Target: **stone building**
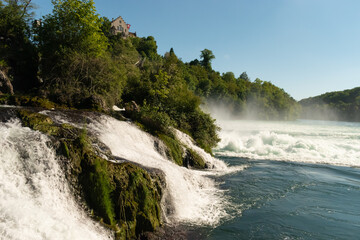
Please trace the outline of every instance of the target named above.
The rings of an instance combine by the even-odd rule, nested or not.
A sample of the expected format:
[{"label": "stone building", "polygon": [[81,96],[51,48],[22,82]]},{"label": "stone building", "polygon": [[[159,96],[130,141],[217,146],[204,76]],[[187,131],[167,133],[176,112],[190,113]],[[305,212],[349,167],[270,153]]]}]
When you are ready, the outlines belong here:
[{"label": "stone building", "polygon": [[112,20],[111,24],[112,32],[114,35],[121,34],[124,38],[131,37],[136,37],[136,32],[134,33],[129,31],[131,25],[126,23],[120,15],[118,18]]}]

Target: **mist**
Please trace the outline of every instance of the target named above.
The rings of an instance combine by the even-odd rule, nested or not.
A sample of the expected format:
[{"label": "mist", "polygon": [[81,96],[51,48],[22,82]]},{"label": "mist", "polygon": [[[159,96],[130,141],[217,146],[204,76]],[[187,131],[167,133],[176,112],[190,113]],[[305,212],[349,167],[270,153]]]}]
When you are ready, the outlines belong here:
[{"label": "mist", "polygon": [[261,104],[255,100],[249,99],[241,104],[235,105],[233,102],[231,103],[224,101],[222,101],[211,99],[205,102],[202,106],[202,110],[208,113],[215,119],[220,121],[223,120],[255,120],[253,121],[260,120],[297,120],[295,119],[290,119],[286,117],[287,113],[286,111],[278,111],[273,108],[269,107],[261,106]]},{"label": "mist", "polygon": [[303,106],[301,111],[300,118],[302,119],[321,120],[333,121],[337,121],[341,120],[341,117],[337,114],[336,110],[327,105],[323,105],[307,106]]}]

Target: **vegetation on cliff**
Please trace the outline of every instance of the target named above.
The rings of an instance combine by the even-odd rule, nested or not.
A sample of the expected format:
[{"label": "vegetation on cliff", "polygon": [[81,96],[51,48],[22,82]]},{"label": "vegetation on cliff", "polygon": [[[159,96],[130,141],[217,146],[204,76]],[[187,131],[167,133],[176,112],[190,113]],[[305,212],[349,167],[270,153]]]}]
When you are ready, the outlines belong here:
[{"label": "vegetation on cliff", "polygon": [[[235,115],[242,118],[245,114],[264,119],[295,119],[298,110],[296,102],[286,93],[272,84],[257,79],[252,83],[245,72],[237,78],[230,72],[221,74],[212,69],[211,62],[215,57],[211,50],[205,49],[201,52],[200,59],[185,63],[178,58],[172,48],[164,56],[158,55],[156,42],[153,37],[124,39],[119,35],[111,35],[110,22],[106,17],[100,17],[96,12],[93,1],[75,0],[53,0],[54,9],[52,13],[43,17],[40,21],[32,24],[30,0],[12,1],[0,1],[1,20],[0,25],[1,56],[0,63],[1,70],[9,75],[15,86],[27,86],[23,87],[15,87],[15,92],[39,95],[49,99],[58,104],[78,108],[85,108],[99,110],[109,110],[113,103],[122,106],[128,102],[134,101],[143,109],[140,120],[146,123],[158,123],[175,127],[191,135],[199,145],[210,152],[219,140],[214,120],[199,108],[202,101],[222,103],[230,107]],[[31,67],[36,70],[26,70],[16,67],[20,64]],[[26,58],[27,64],[22,64],[21,58]]]},{"label": "vegetation on cliff", "polygon": [[301,117],[307,119],[335,120],[348,121],[360,121],[360,87],[342,91],[331,92],[327,93],[317,96],[304,99],[298,102],[302,105],[302,110]]}]

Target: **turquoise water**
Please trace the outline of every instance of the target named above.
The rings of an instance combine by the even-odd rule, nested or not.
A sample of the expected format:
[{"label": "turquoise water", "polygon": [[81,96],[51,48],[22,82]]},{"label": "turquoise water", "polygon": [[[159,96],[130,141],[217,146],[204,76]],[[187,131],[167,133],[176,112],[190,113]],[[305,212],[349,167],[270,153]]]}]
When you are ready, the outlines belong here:
[{"label": "turquoise water", "polygon": [[224,183],[221,187],[228,189],[232,204],[240,207],[243,213],[235,215],[233,219],[224,222],[219,226],[210,230],[206,235],[205,239],[359,239],[360,235],[360,169],[355,168],[321,165],[262,160],[249,160],[232,157],[222,159],[232,165],[245,164],[249,166],[246,170],[223,178]]},{"label": "turquoise water", "polygon": [[227,194],[234,209],[227,209],[232,218],[223,220],[220,225],[212,228],[204,228],[202,236],[207,239],[360,239],[360,124],[356,123],[310,121],[285,122],[262,122],[224,121],[220,123],[222,130],[221,134],[222,140],[215,152],[216,156],[232,166],[247,165],[247,169],[232,174],[219,177],[218,181],[223,182],[220,187],[227,190]]}]

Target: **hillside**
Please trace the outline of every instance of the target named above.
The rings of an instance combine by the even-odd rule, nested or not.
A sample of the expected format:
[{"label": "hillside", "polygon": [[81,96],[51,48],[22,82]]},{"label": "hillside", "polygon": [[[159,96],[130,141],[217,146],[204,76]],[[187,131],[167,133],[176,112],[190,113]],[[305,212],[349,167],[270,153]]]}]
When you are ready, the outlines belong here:
[{"label": "hillside", "polygon": [[360,87],[342,91],[329,92],[318,96],[303,99],[298,102],[302,105],[302,110],[301,117],[307,119],[332,120],[349,121],[353,121],[360,122]]}]

